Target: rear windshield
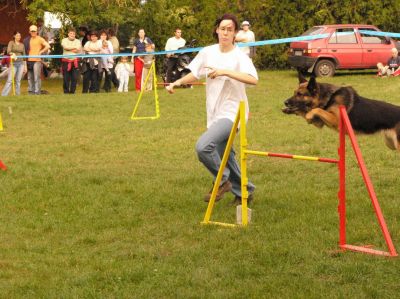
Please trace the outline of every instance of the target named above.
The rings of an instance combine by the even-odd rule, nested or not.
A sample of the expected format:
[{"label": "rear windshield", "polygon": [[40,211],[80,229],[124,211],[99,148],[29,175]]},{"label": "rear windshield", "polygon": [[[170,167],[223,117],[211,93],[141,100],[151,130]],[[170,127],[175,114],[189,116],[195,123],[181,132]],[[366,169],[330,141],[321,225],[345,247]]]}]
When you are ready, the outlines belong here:
[{"label": "rear windshield", "polygon": [[324,31],[324,27],[313,27],[311,28],[302,34],[301,35],[301,36],[316,35],[320,34]]}]

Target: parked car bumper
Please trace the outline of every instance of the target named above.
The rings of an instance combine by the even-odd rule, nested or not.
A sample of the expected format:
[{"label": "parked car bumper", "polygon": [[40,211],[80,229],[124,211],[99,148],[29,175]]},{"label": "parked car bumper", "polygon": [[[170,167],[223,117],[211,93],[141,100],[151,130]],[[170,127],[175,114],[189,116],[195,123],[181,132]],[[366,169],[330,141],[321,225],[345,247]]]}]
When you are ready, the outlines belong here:
[{"label": "parked car bumper", "polygon": [[317,59],[318,58],[313,57],[303,56],[297,56],[293,55],[288,57],[289,64],[293,67],[303,69],[308,69],[314,65]]}]

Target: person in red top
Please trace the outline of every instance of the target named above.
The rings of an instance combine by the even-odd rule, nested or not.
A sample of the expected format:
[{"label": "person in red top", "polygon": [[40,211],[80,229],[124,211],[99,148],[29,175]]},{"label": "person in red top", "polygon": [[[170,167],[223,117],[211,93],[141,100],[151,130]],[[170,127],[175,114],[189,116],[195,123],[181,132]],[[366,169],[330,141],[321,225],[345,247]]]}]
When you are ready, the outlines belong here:
[{"label": "person in red top", "polygon": [[[146,44],[150,44],[152,49],[154,50],[155,46],[153,42],[150,38],[146,37],[144,29],[139,29],[138,34],[139,38],[135,39],[133,47],[132,53],[142,53],[146,52]],[[144,64],[143,60],[139,57],[135,57],[134,60],[132,57],[132,62],[134,63],[135,77],[135,88],[138,93],[141,89],[142,72]]]},{"label": "person in red top", "polygon": [[391,76],[399,76],[400,74],[400,58],[398,55],[398,51],[396,48],[392,48],[391,53],[392,51],[392,55],[389,59],[386,66],[385,66],[381,63],[377,63],[378,72],[378,76],[384,76],[382,75]]}]

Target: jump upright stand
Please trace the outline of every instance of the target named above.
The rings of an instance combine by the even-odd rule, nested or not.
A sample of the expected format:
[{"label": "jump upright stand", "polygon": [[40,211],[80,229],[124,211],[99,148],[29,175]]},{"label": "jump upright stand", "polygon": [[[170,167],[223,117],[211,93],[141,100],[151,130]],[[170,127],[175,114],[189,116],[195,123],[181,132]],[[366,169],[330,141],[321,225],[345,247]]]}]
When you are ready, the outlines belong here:
[{"label": "jump upright stand", "polygon": [[[376,255],[394,257],[398,255],[394,246],[377,199],[372,183],[370,179],[364,162],[352,127],[345,108],[341,105],[340,110],[339,137],[339,150],[338,148],[339,159],[335,159],[305,156],[247,150],[247,144],[245,113],[245,102],[242,101],[230,134],[224,154],[222,159],[220,168],[216,178],[209,203],[202,224],[212,224],[230,227],[244,227],[248,225],[247,203],[248,198],[247,183],[248,185],[247,168],[247,155],[254,155],[270,157],[284,158],[338,164],[339,176],[339,190],[338,195],[339,203],[338,207],[339,219],[339,246],[343,251],[348,250]],[[383,251],[369,248],[369,246],[359,246],[351,245],[346,243],[346,198],[345,185],[346,181],[345,158],[345,137],[347,133],[349,137],[355,154],[376,215],[389,251]],[[238,224],[219,222],[210,220],[215,201],[216,196],[229,155],[238,127],[240,130],[240,154],[242,178],[241,186],[242,196],[242,224]]]}]

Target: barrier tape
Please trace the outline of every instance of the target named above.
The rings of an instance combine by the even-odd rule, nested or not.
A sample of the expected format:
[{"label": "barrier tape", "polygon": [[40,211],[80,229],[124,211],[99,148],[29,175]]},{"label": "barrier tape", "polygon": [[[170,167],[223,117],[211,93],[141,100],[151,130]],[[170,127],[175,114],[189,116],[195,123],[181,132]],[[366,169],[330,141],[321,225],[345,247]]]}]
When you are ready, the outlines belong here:
[{"label": "barrier tape", "polygon": [[[90,58],[113,57],[120,57],[124,56],[133,57],[149,55],[181,54],[186,53],[198,52],[205,47],[197,47],[195,48],[187,48],[178,50],[162,51],[153,52],[131,53],[100,54],[92,54],[58,55],[38,55],[34,56],[24,55],[18,56],[18,58],[39,58],[43,59],[52,58],[68,58],[72,59],[77,58]],[[268,45],[272,45],[288,43],[301,41],[305,41],[325,38],[329,36],[329,34],[316,34],[318,35],[313,35],[293,37],[279,39],[275,39],[245,43],[237,43],[236,45],[239,47],[252,47]],[[367,30],[359,30],[360,33],[370,35],[400,38],[400,33],[386,32]],[[1,60],[4,56],[0,56]],[[347,34],[346,32],[341,34]]]},{"label": "barrier tape", "polygon": [[[187,48],[178,50],[162,51],[153,52],[131,53],[100,54],[86,54],[64,55],[31,55],[33,56],[26,55],[22,55],[17,58],[39,58],[43,59],[50,58],[71,58],[69,59],[78,58],[89,58],[114,57],[120,57],[125,56],[132,57],[150,55],[154,55],[177,54],[186,53],[197,52],[203,49],[205,47],[197,47],[195,48]],[[280,39],[275,39],[260,41],[245,43],[237,43],[237,47],[261,46],[266,45],[271,45],[287,43],[299,41],[303,41],[319,39],[325,38],[329,34],[317,34],[319,35],[314,35],[293,37]],[[0,59],[4,57],[0,56]]]}]

